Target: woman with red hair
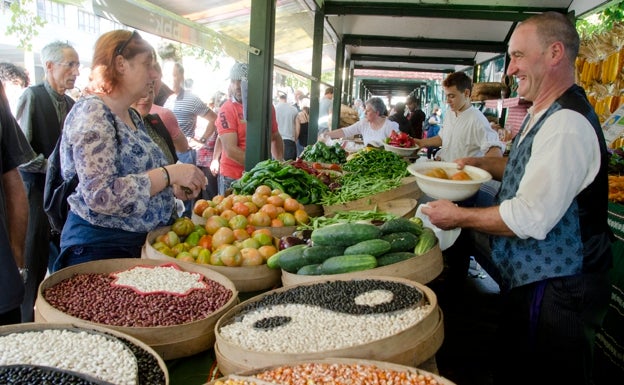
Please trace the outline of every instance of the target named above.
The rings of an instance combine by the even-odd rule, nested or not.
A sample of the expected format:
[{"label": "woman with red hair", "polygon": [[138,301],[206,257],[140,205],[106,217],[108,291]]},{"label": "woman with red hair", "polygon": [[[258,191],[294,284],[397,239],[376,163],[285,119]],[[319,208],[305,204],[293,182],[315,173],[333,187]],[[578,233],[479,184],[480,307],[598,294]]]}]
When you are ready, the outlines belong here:
[{"label": "woman with red hair", "polygon": [[70,212],[61,235],[61,252],[53,267],[53,271],[75,264],[99,259],[139,257],[148,232],[171,223],[176,215],[175,197],[186,200],[196,197],[207,182],[200,168],[190,164],[170,164],[161,149],[150,137],[139,114],[131,108],[132,103],[148,94],[158,76],[152,47],[135,31],[115,30],[102,35],[95,44],[90,80],[84,96],[78,100],[66,118],[61,143],[62,176],[67,180],[77,174],[79,182],[75,192],[68,198]]}]

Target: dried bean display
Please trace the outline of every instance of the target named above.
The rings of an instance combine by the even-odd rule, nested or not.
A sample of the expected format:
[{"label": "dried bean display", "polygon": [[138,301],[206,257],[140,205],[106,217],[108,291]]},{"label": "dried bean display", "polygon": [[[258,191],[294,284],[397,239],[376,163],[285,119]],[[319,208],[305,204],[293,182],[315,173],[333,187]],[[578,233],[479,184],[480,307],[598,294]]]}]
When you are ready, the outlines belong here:
[{"label": "dried bean display", "polygon": [[69,384],[74,385],[113,385],[111,383],[88,378],[88,376],[84,376],[73,372],[60,370],[55,368],[32,365],[8,365],[6,366],[0,366],[0,383],[7,385],[38,384],[61,385]]},{"label": "dried bean display", "polygon": [[124,344],[113,337],[104,335],[100,333],[94,333],[58,329],[60,330],[47,330],[12,333],[0,337],[0,365],[18,365],[22,364],[44,366],[82,373],[104,381],[120,385],[138,385],[137,375],[138,371],[138,364],[131,350]]},{"label": "dried bean display", "polygon": [[381,367],[375,364],[363,363],[318,363],[302,363],[277,366],[273,368],[262,370],[252,375],[246,376],[231,376],[227,378],[216,380],[212,385],[263,385],[267,384],[284,385],[307,385],[311,384],[320,385],[351,385],[356,384],[379,385],[395,384],[406,385],[428,385],[453,384],[447,380],[436,376],[430,373],[413,368],[408,368],[401,370],[395,368]]},{"label": "dried bean display", "polygon": [[290,289],[269,294],[244,306],[231,319],[225,320],[219,331],[220,335],[224,340],[252,351],[286,353],[305,353],[320,352],[351,347],[382,339],[394,335],[415,325],[428,314],[430,304],[426,303],[423,293],[417,288],[400,282],[364,279],[348,281],[332,281],[294,287]]},{"label": "dried bean display", "polygon": [[[92,322],[108,325],[131,327],[173,326],[204,319],[224,306],[232,298],[233,292],[221,284],[198,274],[193,274],[180,281],[180,270],[155,267],[140,270],[140,274],[131,274],[123,275],[123,287],[115,284],[120,273],[109,274],[97,273],[76,274],[43,291],[43,297],[51,306],[68,315]],[[178,282],[173,289],[172,282]],[[198,282],[203,288],[197,287]]]},{"label": "dried bean display", "polygon": [[[56,367],[25,364],[3,365],[12,356],[25,355],[32,361],[29,351],[34,349],[38,351],[35,355],[40,354],[41,348],[31,345],[27,346],[21,345],[21,353],[15,348],[8,354],[2,350],[6,347],[3,342],[0,348],[0,361],[2,365],[0,369],[0,384],[14,385],[33,384],[47,384],[54,385],[58,384],[87,385],[110,385],[110,382],[96,379],[92,376],[81,373],[76,373],[77,369],[73,368],[70,372]],[[142,347],[125,338],[104,332],[98,332],[123,345],[133,354],[138,370],[135,374],[138,385],[165,385],[167,376],[153,352],[149,352]],[[84,359],[93,359],[91,349],[89,354],[84,354],[85,349],[90,349],[88,346],[74,344],[74,348],[80,349]],[[54,352],[55,359],[70,362],[62,355],[67,351],[63,350]],[[67,335],[68,331],[61,329],[53,329],[58,332]],[[22,332],[13,332],[13,338]],[[38,333],[42,331],[31,331],[27,333]],[[73,328],[70,332],[77,333]]]}]

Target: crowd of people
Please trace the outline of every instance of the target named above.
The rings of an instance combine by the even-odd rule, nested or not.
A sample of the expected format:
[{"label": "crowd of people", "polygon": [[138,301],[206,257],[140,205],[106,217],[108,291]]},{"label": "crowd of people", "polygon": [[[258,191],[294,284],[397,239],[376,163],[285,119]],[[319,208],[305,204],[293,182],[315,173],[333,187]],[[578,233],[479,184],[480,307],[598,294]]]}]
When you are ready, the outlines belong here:
[{"label": "crowd of people", "polygon": [[[25,70],[5,63],[0,66],[0,264],[0,325],[33,321],[33,308],[38,286],[48,272],[91,260],[139,257],[148,232],[171,223],[179,216],[188,214],[194,199],[226,195],[231,183],[241,177],[245,169],[247,126],[246,114],[247,64],[237,62],[230,70],[227,98],[211,107],[186,87],[184,68],[179,61],[160,67],[154,48],[135,31],[115,30],[102,34],[95,43],[89,82],[76,101],[68,95],[80,73],[80,55],[69,43],[51,42],[40,51],[46,78],[32,86]],[[497,271],[503,298],[497,383],[511,384],[531,382],[536,372],[552,383],[590,383],[593,338],[609,303],[608,271],[612,260],[606,215],[607,155],[601,128],[583,90],[574,83],[574,63],[579,47],[579,36],[566,16],[548,11],[521,22],[509,39],[510,63],[506,73],[519,79],[518,94],[533,103],[508,156],[504,156],[505,147],[483,114],[471,104],[472,79],[462,71],[449,74],[442,83],[447,109],[442,123],[440,107],[433,107],[428,118],[415,94],[395,105],[391,114],[381,97],[357,100],[359,121],[346,127],[332,127],[333,87],[327,87],[319,102],[318,138],[338,139],[360,136],[365,145],[379,145],[394,132],[407,132],[423,148],[441,148],[435,158],[485,168],[501,183],[489,200],[457,202],[430,200],[422,211],[441,229],[461,227],[491,235],[491,259]],[[293,104],[282,94],[271,113],[271,156],[276,160],[295,159],[309,142],[310,109],[297,92]],[[47,160],[59,139],[63,178],[77,177],[78,185],[68,199],[70,210],[61,234],[52,233],[42,206]],[[448,253],[450,266],[457,265],[457,280],[464,278],[470,246],[464,238]],[[11,103],[6,94],[19,96]]]}]

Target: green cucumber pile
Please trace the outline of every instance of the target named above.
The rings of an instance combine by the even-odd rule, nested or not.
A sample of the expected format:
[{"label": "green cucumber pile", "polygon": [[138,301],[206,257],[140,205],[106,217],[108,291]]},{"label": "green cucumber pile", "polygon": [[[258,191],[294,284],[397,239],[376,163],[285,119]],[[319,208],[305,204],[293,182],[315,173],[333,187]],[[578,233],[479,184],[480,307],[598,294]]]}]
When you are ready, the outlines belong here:
[{"label": "green cucumber pile", "polygon": [[302,275],[327,275],[347,273],[371,269],[399,262],[425,254],[435,246],[438,242],[433,230],[422,225],[422,221],[409,219],[402,217],[398,217],[389,220],[378,226],[368,223],[351,222],[347,223],[338,223],[313,230],[311,236],[312,245],[303,244],[297,245],[284,249],[273,255],[267,261],[268,267]]}]

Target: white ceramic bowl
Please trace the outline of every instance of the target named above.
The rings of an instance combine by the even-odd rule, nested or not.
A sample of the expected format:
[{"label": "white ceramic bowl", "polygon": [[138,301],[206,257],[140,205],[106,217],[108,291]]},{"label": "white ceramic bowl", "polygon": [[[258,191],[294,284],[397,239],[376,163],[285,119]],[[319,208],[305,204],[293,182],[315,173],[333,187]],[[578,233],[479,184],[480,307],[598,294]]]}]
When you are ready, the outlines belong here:
[{"label": "white ceramic bowl", "polygon": [[450,176],[458,171],[456,162],[446,162],[430,161],[428,162],[417,162],[408,166],[408,171],[416,177],[417,184],[423,193],[434,199],[445,199],[453,201],[461,201],[466,199],[477,193],[482,183],[489,181],[493,178],[490,173],[482,169],[471,166],[465,166],[464,169],[470,176],[473,180],[454,180],[431,177],[424,174],[432,168],[443,168]]},{"label": "white ceramic bowl", "polygon": [[400,147],[389,145],[391,144],[384,143],[384,149],[396,153],[402,156],[408,156],[412,155],[415,151],[419,149],[419,147],[418,146],[407,148]]}]

